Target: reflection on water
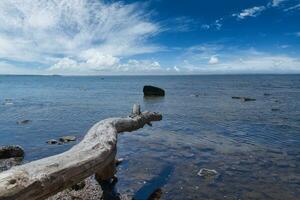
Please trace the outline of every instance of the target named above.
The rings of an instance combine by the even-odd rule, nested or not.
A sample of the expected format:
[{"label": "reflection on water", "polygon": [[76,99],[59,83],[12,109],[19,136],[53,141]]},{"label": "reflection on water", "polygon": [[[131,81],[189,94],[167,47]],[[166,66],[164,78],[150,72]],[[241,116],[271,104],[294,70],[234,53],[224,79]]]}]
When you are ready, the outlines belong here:
[{"label": "reflection on water", "polygon": [[[262,76],[203,76],[159,77],[106,77],[104,80],[98,77],[30,77],[1,76],[0,91],[0,102],[10,98],[14,105],[0,105],[0,144],[20,144],[25,148],[27,161],[59,153],[70,148],[74,143],[58,146],[45,145],[46,140],[66,135],[74,135],[81,139],[87,130],[97,121],[108,117],[129,115],[133,103],[140,103],[143,110],[158,111],[163,113],[163,120],[136,132],[120,135],[118,143],[118,156],[124,158],[125,162],[119,167],[117,188],[118,192],[132,195],[138,199],[146,199],[152,191],[160,187],[163,193],[162,199],[297,199],[300,195],[300,86],[300,76],[279,76],[266,75]],[[166,96],[162,98],[143,98],[142,87],[147,84],[158,85],[166,90]],[[209,180],[197,175],[201,168],[215,169],[219,175]],[[257,101],[245,102],[230,98],[234,96],[254,97]],[[32,123],[20,126],[15,121],[30,119]]]},{"label": "reflection on water", "polygon": [[163,103],[165,98],[164,97],[156,96],[144,96],[144,100],[143,98],[145,104],[150,104],[159,103]]},{"label": "reflection on water", "polygon": [[[159,171],[164,169],[164,164],[172,165],[174,170],[169,178],[167,184],[162,188],[165,193],[162,199],[197,199],[201,198],[208,199],[297,199],[299,193],[300,179],[298,166],[300,157],[299,150],[294,152],[282,152],[277,149],[270,149],[260,145],[248,144],[241,144],[229,138],[217,135],[209,132],[204,133],[197,139],[191,136],[180,135],[170,132],[149,132],[149,135],[140,134],[130,136],[131,142],[137,145],[133,148],[128,148],[129,152],[120,151],[120,155],[130,160],[124,168],[119,169],[120,180],[119,185],[126,193],[128,187],[134,190],[141,188],[155,177],[160,176]],[[197,175],[198,171],[202,168],[216,169],[220,174],[214,179],[207,180]],[[121,138],[119,146],[123,147],[124,143],[127,139]],[[141,153],[133,153],[136,149],[140,149]],[[148,147],[146,152],[142,152],[146,145]]]},{"label": "reflection on water", "polygon": [[148,181],[135,193],[134,198],[137,199],[145,199],[145,197],[149,196],[155,191],[160,188],[161,188],[167,184],[168,179],[172,172],[174,168],[173,165],[166,165],[166,166],[162,168],[161,172],[156,176],[152,178],[152,179]]}]

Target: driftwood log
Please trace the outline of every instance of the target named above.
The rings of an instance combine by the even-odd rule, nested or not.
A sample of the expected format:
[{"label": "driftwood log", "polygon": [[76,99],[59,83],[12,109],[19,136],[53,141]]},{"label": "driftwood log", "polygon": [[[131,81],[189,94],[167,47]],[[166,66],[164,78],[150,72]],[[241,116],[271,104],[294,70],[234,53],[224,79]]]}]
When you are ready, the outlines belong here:
[{"label": "driftwood log", "polygon": [[117,134],[123,132],[130,132],[142,128],[145,124],[149,124],[153,121],[158,121],[162,119],[162,115],[151,112],[140,112],[138,105],[134,105],[133,113],[130,117],[122,118],[110,118],[96,123],[88,132],[81,142],[65,152],[57,155],[45,158],[22,165],[14,167],[7,171],[0,173],[0,200],[33,200],[44,199],[75,184],[92,175],[95,174],[97,180],[104,180],[113,177],[115,172],[115,162],[117,139]]}]

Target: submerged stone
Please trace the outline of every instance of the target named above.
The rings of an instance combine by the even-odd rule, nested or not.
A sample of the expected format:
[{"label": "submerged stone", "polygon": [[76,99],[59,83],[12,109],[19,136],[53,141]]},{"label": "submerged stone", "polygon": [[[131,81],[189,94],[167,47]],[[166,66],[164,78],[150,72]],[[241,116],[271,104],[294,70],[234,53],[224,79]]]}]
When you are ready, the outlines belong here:
[{"label": "submerged stone", "polygon": [[23,159],[24,155],[24,151],[22,147],[17,145],[14,145],[10,146],[6,146],[0,147],[0,159],[6,159],[11,158],[22,157]]},{"label": "submerged stone", "polygon": [[163,193],[162,194],[162,190],[163,189],[159,188],[155,190],[154,190],[147,199],[148,200],[160,200]]},{"label": "submerged stone", "polygon": [[72,186],[71,189],[76,191],[81,190],[86,186],[86,185],[85,181],[82,181]]},{"label": "submerged stone", "polygon": [[58,142],[58,141],[54,139],[51,139],[49,140],[45,143],[52,144],[57,144]]},{"label": "submerged stone", "polygon": [[122,158],[118,158],[120,159],[115,159],[115,165],[118,166],[123,163],[124,159]]},{"label": "submerged stone", "polygon": [[196,174],[199,176],[206,178],[210,178],[215,176],[219,174],[218,173],[216,170],[212,169],[203,168]]},{"label": "submerged stone", "polygon": [[75,141],[76,139],[76,137],[74,136],[64,136],[60,138],[59,137],[59,141],[64,143],[72,141]]},{"label": "submerged stone", "polygon": [[243,101],[256,101],[256,99],[248,97],[232,96],[232,99],[239,99]]},{"label": "submerged stone", "polygon": [[280,111],[280,109],[278,108],[272,108],[271,111],[275,112],[276,111]]},{"label": "submerged stone", "polygon": [[3,105],[13,105],[13,103],[12,99],[5,99]]},{"label": "submerged stone", "polygon": [[18,121],[17,124],[27,124],[31,122],[31,120],[20,120],[22,121]]}]

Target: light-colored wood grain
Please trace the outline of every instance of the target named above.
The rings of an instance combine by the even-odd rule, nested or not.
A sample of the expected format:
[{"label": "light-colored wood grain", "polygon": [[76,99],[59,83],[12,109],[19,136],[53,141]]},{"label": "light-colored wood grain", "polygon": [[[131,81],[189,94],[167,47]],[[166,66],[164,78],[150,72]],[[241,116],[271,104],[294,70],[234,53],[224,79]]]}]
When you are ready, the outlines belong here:
[{"label": "light-colored wood grain", "polygon": [[115,170],[106,170],[115,159],[117,140],[117,134],[123,132],[130,132],[138,129],[144,127],[145,124],[149,124],[153,121],[158,121],[162,119],[162,115],[151,112],[143,112],[143,113],[129,117],[123,118],[110,118],[99,122],[92,127],[81,142],[65,152],[57,155],[45,158],[22,165],[14,167],[7,171],[0,173],[0,200],[33,200],[44,199],[65,189],[96,173],[102,177],[110,177],[112,174],[104,174],[108,171],[107,173],[111,173]]}]

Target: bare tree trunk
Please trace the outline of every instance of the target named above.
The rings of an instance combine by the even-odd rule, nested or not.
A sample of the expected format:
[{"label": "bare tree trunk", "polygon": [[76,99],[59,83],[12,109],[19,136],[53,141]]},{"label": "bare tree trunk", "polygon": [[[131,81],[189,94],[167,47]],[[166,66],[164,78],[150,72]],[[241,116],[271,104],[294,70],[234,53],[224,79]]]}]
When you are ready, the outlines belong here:
[{"label": "bare tree trunk", "polygon": [[[45,158],[22,165],[0,173],[0,200],[33,200],[44,199],[55,194],[60,191],[75,184],[96,173],[97,180],[105,180],[113,177],[115,170],[115,162],[117,139],[117,134],[126,131],[130,132],[142,128],[146,124],[151,124],[152,121],[158,121],[162,119],[162,115],[151,112],[144,112],[139,114],[133,112],[134,116],[123,118],[112,118],[100,121],[91,128],[81,142],[65,152],[57,155]],[[139,107],[135,106],[134,110],[138,111]]]}]

